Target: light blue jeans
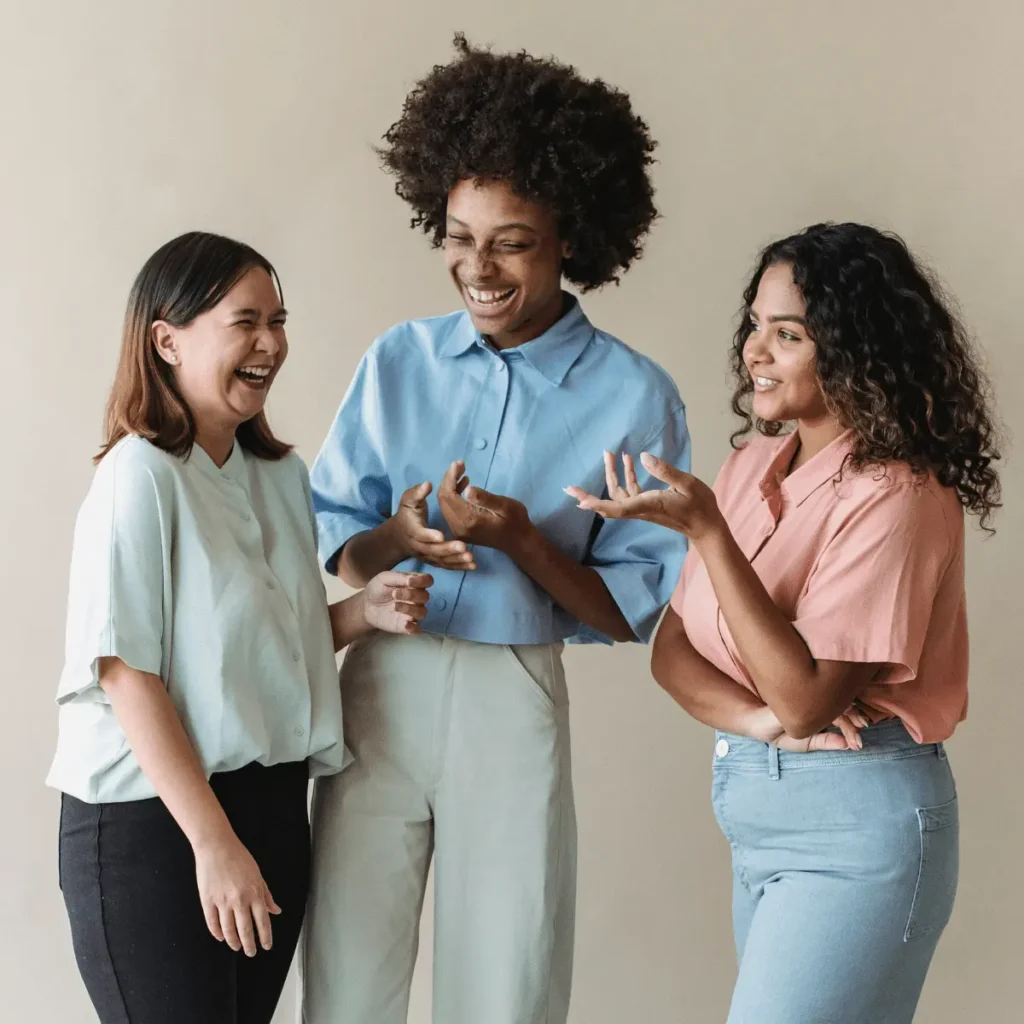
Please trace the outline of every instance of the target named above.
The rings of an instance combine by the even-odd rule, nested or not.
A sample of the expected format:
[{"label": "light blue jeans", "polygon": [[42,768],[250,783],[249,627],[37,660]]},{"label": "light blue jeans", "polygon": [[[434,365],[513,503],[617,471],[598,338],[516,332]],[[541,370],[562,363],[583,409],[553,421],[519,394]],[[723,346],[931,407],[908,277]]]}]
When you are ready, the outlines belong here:
[{"label": "light blue jeans", "polygon": [[727,1024],[911,1024],[935,946],[952,912],[958,874],[958,813],[954,781],[942,744],[917,745],[896,719],[863,730],[863,751],[802,754],[784,752],[756,740],[720,733],[716,736],[713,801],[716,818],[732,849],[734,930],[740,968]]}]

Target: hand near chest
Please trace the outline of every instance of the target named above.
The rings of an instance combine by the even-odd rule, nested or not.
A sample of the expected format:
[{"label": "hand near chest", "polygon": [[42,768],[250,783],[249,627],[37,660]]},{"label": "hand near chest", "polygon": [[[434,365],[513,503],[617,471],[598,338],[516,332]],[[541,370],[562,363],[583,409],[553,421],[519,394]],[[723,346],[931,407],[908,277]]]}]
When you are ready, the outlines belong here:
[{"label": "hand near chest", "polygon": [[461,460],[452,462],[442,479],[437,492],[438,505],[455,541],[487,547],[509,553],[520,543],[532,528],[529,512],[523,503],[515,499],[492,493],[471,485],[469,477],[465,475],[465,464]]}]

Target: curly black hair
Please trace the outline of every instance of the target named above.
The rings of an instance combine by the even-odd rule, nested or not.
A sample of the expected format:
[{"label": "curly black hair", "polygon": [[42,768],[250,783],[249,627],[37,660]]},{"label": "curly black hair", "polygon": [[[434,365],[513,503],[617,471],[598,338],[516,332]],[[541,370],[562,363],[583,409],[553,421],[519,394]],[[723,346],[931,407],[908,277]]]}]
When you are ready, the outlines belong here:
[{"label": "curly black hair", "polygon": [[731,359],[736,385],[731,407],[745,422],[733,436],[734,448],[752,429],[776,437],[784,425],[755,418],[751,406],[753,382],[743,360],[743,349],[752,328],[749,315],[762,275],[773,265],[788,265],[805,300],[808,332],[816,345],[816,368],[828,408],[857,438],[847,464],[857,470],[901,461],[918,473],[934,472],[941,484],[955,488],[962,506],[988,529],[991,513],[1001,505],[999,476],[993,464],[1000,458],[998,430],[992,411],[991,388],[974,351],[970,336],[935,278],[917,262],[900,236],[855,223],[822,223],[765,247],[744,296],[742,320],[734,335]]},{"label": "curly black hair", "polygon": [[628,95],[599,80],[586,81],[573,68],[550,58],[541,60],[526,53],[500,54],[472,47],[461,32],[455,36],[456,59],[436,67],[414,87],[405,102],[401,118],[384,135],[385,146],[378,150],[383,166],[396,177],[395,191],[416,211],[411,223],[431,236],[435,248],[444,242],[447,196],[459,181],[476,178],[505,181],[517,195],[544,204],[558,214],[560,235],[572,254],[564,262],[563,275],[585,292],[617,280],[642,253],[642,241],[657,215],[648,170],[656,144],[646,123],[633,112]]}]

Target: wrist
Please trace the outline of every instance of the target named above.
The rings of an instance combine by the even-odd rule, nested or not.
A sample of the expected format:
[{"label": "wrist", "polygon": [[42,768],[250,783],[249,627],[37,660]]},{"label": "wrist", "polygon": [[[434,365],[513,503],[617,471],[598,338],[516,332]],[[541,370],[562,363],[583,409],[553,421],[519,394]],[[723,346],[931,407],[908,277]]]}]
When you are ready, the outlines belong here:
[{"label": "wrist", "polygon": [[384,562],[391,568],[413,555],[414,553],[408,543],[408,539],[401,527],[401,521],[397,515],[393,515],[377,528]]},{"label": "wrist", "polygon": [[524,528],[515,530],[512,534],[503,552],[513,559],[521,568],[538,557],[546,544],[546,540],[534,524],[528,518]]},{"label": "wrist", "polygon": [[723,516],[719,512],[707,527],[698,534],[689,536],[691,543],[705,561],[724,550],[731,536],[728,526]]},{"label": "wrist", "polygon": [[237,837],[226,816],[222,815],[223,820],[211,823],[188,837],[194,854],[197,857],[217,851],[239,842]]}]

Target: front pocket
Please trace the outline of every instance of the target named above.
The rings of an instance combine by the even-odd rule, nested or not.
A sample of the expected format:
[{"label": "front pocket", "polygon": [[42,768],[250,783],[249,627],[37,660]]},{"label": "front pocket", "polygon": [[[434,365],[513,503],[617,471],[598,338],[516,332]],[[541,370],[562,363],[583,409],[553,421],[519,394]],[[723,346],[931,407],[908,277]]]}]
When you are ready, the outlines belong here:
[{"label": "front pocket", "polygon": [[957,887],[959,863],[959,830],[957,797],[940,806],[917,809],[920,840],[920,864],[917,882],[904,938],[908,941],[942,931],[950,919]]},{"label": "front pocket", "polygon": [[555,710],[566,705],[568,700],[564,679],[561,673],[561,662],[556,650],[556,645],[499,645],[507,658],[515,667],[515,675],[523,681],[548,710]]}]

